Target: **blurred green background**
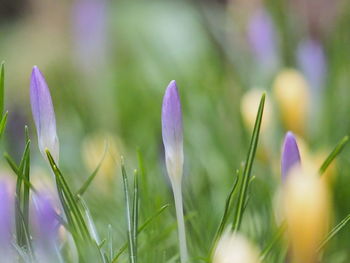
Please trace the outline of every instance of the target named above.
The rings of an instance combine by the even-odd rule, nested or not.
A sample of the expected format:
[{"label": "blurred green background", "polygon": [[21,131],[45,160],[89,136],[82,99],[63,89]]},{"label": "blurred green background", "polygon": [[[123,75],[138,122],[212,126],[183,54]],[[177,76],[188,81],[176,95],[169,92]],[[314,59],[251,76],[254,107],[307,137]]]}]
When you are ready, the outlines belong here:
[{"label": "blurred green background", "polygon": [[[104,144],[108,141],[109,155],[105,158],[103,168],[85,196],[102,238],[107,237],[110,224],[116,251],[126,240],[124,207],[119,162],[121,154],[125,157],[130,177],[133,170],[138,167],[137,152],[141,152],[145,169],[141,187],[141,222],[153,214],[158,208],[167,203],[172,204],[153,225],[140,236],[140,262],[172,262],[177,254],[176,223],[171,191],[165,170],[160,120],[162,97],[170,80],[175,79],[179,87],[184,117],[185,176],[183,182],[189,246],[192,258],[205,257],[223,211],[225,199],[233,182],[235,173],[245,159],[251,131],[245,116],[242,99],[250,90],[266,91],[270,109],[266,116],[267,127],[263,131],[253,172],[256,178],[251,189],[249,205],[243,220],[243,231],[262,249],[275,230],[274,197],[280,181],[279,166],[281,145],[285,131],[292,129],[304,143],[309,156],[325,156],[334,146],[350,129],[350,2],[346,0],[291,0],[247,1],[243,0],[141,1],[84,0],[68,1],[40,0],[3,0],[0,4],[0,60],[6,61],[6,108],[10,111],[5,150],[19,158],[24,146],[24,125],[28,125],[33,143],[32,172],[39,182],[43,176],[50,178],[49,168],[42,159],[36,145],[36,136],[29,103],[29,82],[32,65],[37,65],[46,77],[54,103],[61,149],[61,167],[76,190],[97,165],[103,154]],[[297,109],[303,102],[307,109],[301,113],[301,121],[290,125],[281,111],[279,98],[274,90],[276,80],[286,68],[293,68],[306,82],[305,91],[291,105]],[[335,224],[350,212],[349,170],[350,149],[346,149],[333,166],[330,186],[333,190],[333,216]],[[349,248],[350,232],[347,228],[333,239],[325,253],[324,262],[348,262],[350,258]],[[310,41],[318,46],[303,53],[302,45]],[[248,100],[247,105],[256,111],[258,100]],[[270,262],[279,262],[278,252],[271,254]],[[293,85],[293,80],[288,79],[286,85]],[[3,161],[4,173],[8,170]]]}]

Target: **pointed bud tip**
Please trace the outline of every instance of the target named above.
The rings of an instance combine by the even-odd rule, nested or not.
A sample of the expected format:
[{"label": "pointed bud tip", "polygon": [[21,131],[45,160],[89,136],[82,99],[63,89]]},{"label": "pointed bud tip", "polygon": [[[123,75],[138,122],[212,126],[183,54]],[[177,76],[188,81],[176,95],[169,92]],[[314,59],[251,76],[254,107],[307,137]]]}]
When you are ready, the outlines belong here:
[{"label": "pointed bud tip", "polygon": [[282,176],[283,180],[285,179],[290,171],[295,165],[299,165],[301,163],[300,152],[299,154],[299,149],[295,135],[290,131],[289,130],[286,134],[284,139],[282,152],[281,167]]}]

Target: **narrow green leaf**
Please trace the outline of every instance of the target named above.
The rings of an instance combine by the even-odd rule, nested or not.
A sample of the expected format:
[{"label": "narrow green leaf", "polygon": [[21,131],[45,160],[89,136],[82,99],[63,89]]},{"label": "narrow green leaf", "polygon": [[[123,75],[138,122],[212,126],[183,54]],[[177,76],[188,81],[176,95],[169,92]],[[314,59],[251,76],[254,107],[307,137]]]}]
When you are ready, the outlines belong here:
[{"label": "narrow green leaf", "polygon": [[262,120],[265,101],[265,92],[261,98],[256,120],[252,136],[248,153],[246,161],[243,172],[243,180],[240,186],[240,191],[238,199],[238,202],[235,213],[235,217],[233,225],[233,230],[236,231],[240,228],[241,223],[244,211],[244,207],[246,202],[247,193],[252,167],[254,160],[258,143],[261,124]]},{"label": "narrow green leaf", "polygon": [[278,241],[280,240],[284,233],[287,227],[285,220],[278,228],[276,232],[274,234],[272,238],[268,243],[268,244],[265,248],[261,253],[260,259],[261,261],[265,260],[267,256]]},{"label": "narrow green leaf", "polygon": [[122,163],[121,165],[123,182],[125,201],[126,212],[127,228],[128,243],[129,253],[129,259],[130,263],[135,263],[135,256],[134,251],[135,253],[133,238],[133,232],[132,228],[133,226],[132,219],[129,196],[128,183],[127,176],[125,168],[124,160],[122,158]]},{"label": "narrow green leaf", "polygon": [[4,73],[5,69],[4,62],[2,62],[0,68],[0,116],[3,116],[4,106],[4,85],[5,75]]},{"label": "narrow green leaf", "polygon": [[27,168],[29,165],[30,143],[28,139],[17,171],[16,192],[15,211],[16,217],[15,215],[16,225],[16,234],[17,242],[20,247],[27,247],[30,245],[26,243],[25,235],[25,231],[24,227],[28,227],[28,197],[26,191],[23,191],[22,182],[23,182],[22,178],[27,178],[26,174]]},{"label": "narrow green leaf", "polygon": [[[169,204],[165,204],[167,205],[162,206],[156,213],[147,219],[140,227],[137,232],[138,235],[150,224],[152,223],[155,218],[156,218],[165,211],[165,209],[169,207]],[[113,263],[117,262],[118,259],[126,249],[128,247],[128,243],[126,241],[125,244],[119,249],[117,253],[111,261],[111,263]]]},{"label": "narrow green leaf", "polygon": [[98,165],[93,172],[88,178],[78,191],[77,190],[76,196],[80,195],[81,196],[83,195],[91,184],[94,179],[98,173],[99,170],[105,158],[108,148],[108,146],[106,142],[103,155]]},{"label": "narrow green leaf", "polygon": [[91,238],[89,234],[89,231],[82,214],[78,207],[77,202],[70,189],[61,172],[57,166],[53,158],[48,150],[45,150],[51,167],[55,175],[56,179],[57,188],[61,202],[66,214],[68,220],[68,224],[72,227],[72,229],[76,230],[80,236],[83,240],[85,239],[91,241]]},{"label": "narrow green leaf", "polygon": [[2,138],[7,124],[8,112],[7,110],[3,116],[2,116],[0,124],[0,138]]},{"label": "narrow green leaf", "polygon": [[350,220],[350,214],[348,214],[344,219],[331,230],[323,241],[322,241],[317,250],[319,251],[322,250],[325,245],[340,231],[345,227]]},{"label": "narrow green leaf", "polygon": [[320,169],[319,170],[319,174],[322,175],[326,170],[332,162],[342,151],[348,142],[349,140],[349,136],[345,136],[336,146],[330,154],[323,163]]},{"label": "narrow green leaf", "polygon": [[16,176],[19,176],[23,182],[25,184],[35,193],[37,193],[37,191],[33,185],[25,178],[20,174],[19,173],[19,169],[18,167],[11,156],[7,153],[4,153],[4,157],[5,159],[8,163],[11,169],[12,169]]},{"label": "narrow green leaf", "polygon": [[139,171],[135,170],[134,175],[134,186],[133,201],[132,216],[133,228],[132,226],[133,241],[134,247],[135,263],[137,262],[137,236],[138,222],[139,202],[139,193],[138,176],[138,172]]},{"label": "narrow green leaf", "polygon": [[236,191],[240,175],[239,170],[237,173],[237,176],[234,181],[233,185],[229,194],[227,198],[226,199],[224,212],[222,217],[218,228],[214,237],[210,251],[209,258],[211,258],[212,253],[215,246],[219,237],[220,237],[226,225],[227,221],[229,217],[230,208],[231,208],[232,199]]}]

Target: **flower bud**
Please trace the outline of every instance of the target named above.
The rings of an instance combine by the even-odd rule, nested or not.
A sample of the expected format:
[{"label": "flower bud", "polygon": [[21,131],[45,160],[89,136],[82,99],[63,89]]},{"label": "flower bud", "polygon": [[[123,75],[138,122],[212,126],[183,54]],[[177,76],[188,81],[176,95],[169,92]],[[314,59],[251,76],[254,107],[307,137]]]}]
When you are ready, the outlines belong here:
[{"label": "flower bud", "polygon": [[260,263],[259,257],[259,253],[255,247],[243,236],[237,233],[225,232],[219,240],[214,253],[213,259],[212,263]]},{"label": "flower bud", "polygon": [[298,165],[301,163],[299,150],[294,134],[292,132],[288,132],[285,137],[284,140],[282,152],[281,163],[281,170],[282,180],[285,181],[292,168]]},{"label": "flower bud", "polygon": [[165,152],[166,163],[168,174],[172,182],[181,182],[183,167],[183,137],[182,116],[180,100],[177,87],[174,80],[170,82],[167,88],[163,99],[162,112],[162,133],[163,141]]},{"label": "flower bud", "polygon": [[329,195],[324,181],[317,174],[307,173],[303,171],[300,167],[295,167],[289,175],[283,190],[283,209],[287,225],[287,233],[291,248],[291,252],[292,262],[305,263],[310,263],[317,262],[317,248],[326,233],[329,222],[329,214],[330,208]]},{"label": "flower bud", "polygon": [[301,74],[297,71],[293,69],[287,69],[279,73],[274,82],[273,86],[274,94],[280,109],[282,120],[286,128],[287,129],[301,135],[305,132],[306,120],[308,116],[309,110],[309,88],[305,80]]},{"label": "flower bud", "polygon": [[40,71],[37,66],[34,66],[32,71],[30,87],[30,95],[32,111],[33,116],[36,127],[38,137],[39,149],[46,160],[46,155],[45,150],[48,149],[56,162],[58,162],[59,158],[59,143],[56,130],[56,123],[54,110],[49,89],[43,75]]}]

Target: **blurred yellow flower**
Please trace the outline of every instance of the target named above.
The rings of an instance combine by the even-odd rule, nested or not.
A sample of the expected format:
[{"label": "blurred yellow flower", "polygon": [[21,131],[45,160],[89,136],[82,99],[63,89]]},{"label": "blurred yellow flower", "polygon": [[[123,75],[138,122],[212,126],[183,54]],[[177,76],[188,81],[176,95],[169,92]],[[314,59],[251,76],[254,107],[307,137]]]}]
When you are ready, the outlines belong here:
[{"label": "blurred yellow flower", "polygon": [[[241,102],[240,108],[243,120],[246,127],[249,131],[253,131],[254,126],[257,115],[258,110],[260,101],[263,93],[263,91],[257,88],[252,88],[243,95]],[[270,127],[272,119],[272,107],[270,103],[268,98],[266,98],[265,103],[262,123],[261,126],[261,133],[263,134]]]},{"label": "blurred yellow flower", "polygon": [[240,234],[236,233],[231,233],[227,230],[221,237],[216,247],[213,258],[213,263],[260,263],[259,256],[259,252],[245,237]]},{"label": "blurred yellow flower", "polygon": [[283,210],[287,226],[287,233],[291,248],[292,263],[315,263],[317,258],[317,248],[327,231],[330,219],[330,202],[328,190],[323,180],[315,173],[310,172],[308,168],[303,170],[299,167],[295,167],[289,175],[283,190]]},{"label": "blurred yellow flower", "polygon": [[98,174],[95,178],[98,187],[100,187],[103,189],[109,185],[115,175],[116,170],[117,171],[120,158],[119,144],[117,138],[111,134],[107,133],[99,132],[85,137],[82,144],[82,157],[84,162],[90,173],[94,171],[99,164],[104,155],[104,158],[102,164],[99,170]]},{"label": "blurred yellow flower", "polygon": [[290,130],[298,134],[303,135],[305,130],[306,122],[308,116],[309,106],[309,88],[306,81],[302,75],[297,70],[291,69],[286,69],[278,74],[274,82],[273,87],[274,95],[280,110],[281,114],[282,120],[287,130]]}]

